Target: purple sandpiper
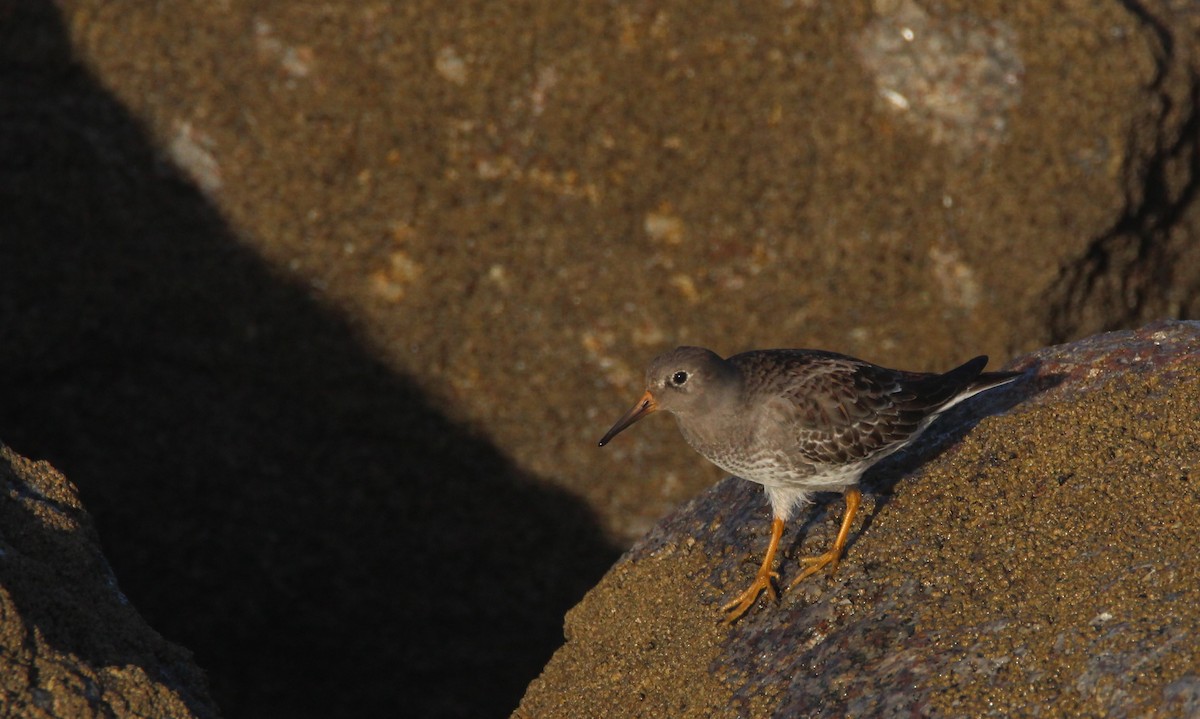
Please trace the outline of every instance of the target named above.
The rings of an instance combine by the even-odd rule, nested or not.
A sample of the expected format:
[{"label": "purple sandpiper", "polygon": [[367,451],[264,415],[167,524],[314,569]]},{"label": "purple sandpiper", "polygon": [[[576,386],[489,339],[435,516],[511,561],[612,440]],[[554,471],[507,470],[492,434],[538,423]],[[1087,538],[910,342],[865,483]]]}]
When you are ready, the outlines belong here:
[{"label": "purple sandpiper", "polygon": [[892,370],[844,355],[825,351],[784,349],[749,351],[724,359],[706,348],[681,347],[654,358],[646,373],[646,393],[599,441],[600,447],[645,415],[661,409],[673,414],[686,441],[705,458],[734,475],[763,485],[772,509],[771,538],[763,561],[751,586],[723,607],[728,624],[745,614],[763,591],[776,598],[774,560],[786,521],[816,491],[844,492],[846,509],[833,547],[822,555],[801,560],[807,565],[788,587],[828,566],[836,571],[862,496],[856,487],[863,473],[878,461],[912,443],[937,416],[971,396],[1017,379],[1019,373],[983,372],[988,357],[979,356],[944,374]]}]

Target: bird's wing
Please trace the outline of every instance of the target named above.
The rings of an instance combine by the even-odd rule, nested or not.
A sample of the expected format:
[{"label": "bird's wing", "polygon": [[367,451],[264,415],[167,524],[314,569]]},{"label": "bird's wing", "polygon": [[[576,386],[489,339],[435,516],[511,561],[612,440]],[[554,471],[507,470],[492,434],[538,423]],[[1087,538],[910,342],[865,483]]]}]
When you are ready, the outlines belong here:
[{"label": "bird's wing", "polygon": [[809,461],[820,464],[840,464],[866,460],[897,445],[915,434],[923,423],[946,400],[921,391],[936,375],[893,371],[851,358],[841,356],[817,362],[807,361],[801,357],[785,361],[784,371],[772,374],[772,388],[764,393],[769,397],[763,408],[763,429],[777,434]]}]

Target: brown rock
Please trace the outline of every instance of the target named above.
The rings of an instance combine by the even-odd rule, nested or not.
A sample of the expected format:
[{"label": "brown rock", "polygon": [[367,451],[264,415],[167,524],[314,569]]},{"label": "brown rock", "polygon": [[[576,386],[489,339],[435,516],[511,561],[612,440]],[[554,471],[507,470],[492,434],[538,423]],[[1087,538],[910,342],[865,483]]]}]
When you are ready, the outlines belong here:
[{"label": "brown rock", "polygon": [[0,716],[37,718],[178,717],[216,718],[220,714],[209,693],[205,676],[195,665],[190,652],[169,642],[147,625],[121,591],[103,555],[92,522],[71,483],[46,463],[29,461],[0,444],[0,606]]},{"label": "brown rock", "polygon": [[[815,346],[911,369],[943,369],[979,352],[1001,360],[1041,346],[1168,316],[1196,316],[1200,275],[1200,215],[1194,203],[1200,19],[1185,3],[1081,2],[1069,12],[1043,2],[772,3],[746,13],[727,3],[669,0],[648,8],[535,0],[516,9],[490,3],[202,5],[169,13],[93,0],[63,0],[73,50],[165,147],[176,147],[183,127],[199,152],[175,154],[249,248],[303,281],[362,328],[373,351],[485,433],[522,467],[583,498],[613,535],[631,541],[668,510],[718,478],[695,467],[684,449],[648,432],[598,457],[589,441],[600,423],[636,389],[641,364],[664,348],[691,343],[731,353],[757,347]],[[601,353],[580,349],[611,335]],[[303,58],[304,72],[289,70],[288,58]]]},{"label": "brown rock", "polygon": [[[719,605],[749,580],[765,541],[768,511],[759,489],[730,478],[657,525],[566,618],[567,642],[528,689],[517,717],[743,716],[1034,716],[1195,716],[1200,706],[1200,556],[1200,323],[1159,323],[1135,332],[1111,333],[1029,354],[1009,365],[1030,372],[1029,379],[939,421],[942,434],[873,473],[878,492],[837,576],[800,584],[773,605],[766,600],[730,629],[720,623]],[[797,557],[824,551],[836,529],[836,512],[819,511],[784,537],[793,544],[780,565],[784,583],[797,569]],[[968,431],[982,412],[997,412]]]},{"label": "brown rock", "polygon": [[[195,650],[226,713],[471,715],[511,705],[560,640],[559,617],[608,566],[612,543],[630,543],[674,507],[717,480],[660,421],[600,455],[593,442],[636,392],[641,365],[666,345],[823,347],[910,369],[942,369],[982,351],[997,359],[1095,331],[1200,314],[1200,217],[1195,198],[1199,16],[1188,2],[1075,2],[1069,9],[1034,0],[727,3],[666,0],[649,4],[463,0],[160,3],[0,2],[0,340],[0,382],[13,412],[0,413],[0,437],[29,456],[48,457],[84,491],[122,585],[155,626]],[[428,688],[416,698],[389,685],[398,673]]]}]

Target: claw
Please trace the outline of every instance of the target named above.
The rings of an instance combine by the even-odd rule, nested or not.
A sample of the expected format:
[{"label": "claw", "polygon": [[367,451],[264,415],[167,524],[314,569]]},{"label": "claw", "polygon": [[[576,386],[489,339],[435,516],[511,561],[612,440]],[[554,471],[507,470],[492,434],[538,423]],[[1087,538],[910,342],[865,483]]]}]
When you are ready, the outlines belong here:
[{"label": "claw", "polygon": [[774,584],[779,578],[778,572],[772,571],[764,572],[760,570],[752,584],[737,597],[722,607],[722,611],[728,613],[723,622],[729,626],[746,613],[754,604],[760,594],[765,590],[771,600],[776,600],[778,595]]},{"label": "claw", "polygon": [[846,509],[839,532],[832,549],[818,556],[800,559],[802,563],[809,565],[789,583],[789,589],[804,579],[818,572],[824,567],[829,566],[831,576],[837,570],[849,533],[853,520],[859,506],[862,494],[854,488],[845,493]]},{"label": "claw", "polygon": [[808,565],[805,569],[788,584],[789,590],[804,579],[818,572],[827,565],[832,565],[830,568],[830,576],[836,571],[840,560],[841,552],[836,548],[816,557],[810,557],[799,560]]},{"label": "claw", "polygon": [[779,574],[773,568],[775,555],[783,532],[784,524],[782,518],[773,518],[771,528],[771,536],[763,562],[758,571],[754,580],[748,588],[731,601],[722,607],[722,611],[728,613],[724,620],[726,625],[730,625],[745,614],[754,604],[760,594],[765,590],[773,601],[778,597],[774,582],[779,579]]}]

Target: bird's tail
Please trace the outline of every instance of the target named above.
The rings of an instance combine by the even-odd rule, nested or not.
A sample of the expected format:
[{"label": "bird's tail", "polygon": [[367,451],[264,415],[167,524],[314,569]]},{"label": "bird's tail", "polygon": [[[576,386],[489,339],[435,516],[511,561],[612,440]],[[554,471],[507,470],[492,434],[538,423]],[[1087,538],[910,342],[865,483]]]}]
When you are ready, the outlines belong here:
[{"label": "bird's tail", "polygon": [[937,383],[947,398],[944,404],[939,408],[939,412],[943,412],[957,404],[977,394],[1013,382],[1023,374],[1016,372],[982,372],[988,361],[988,356],[977,356],[959,367],[940,375],[936,375],[928,381]]}]

